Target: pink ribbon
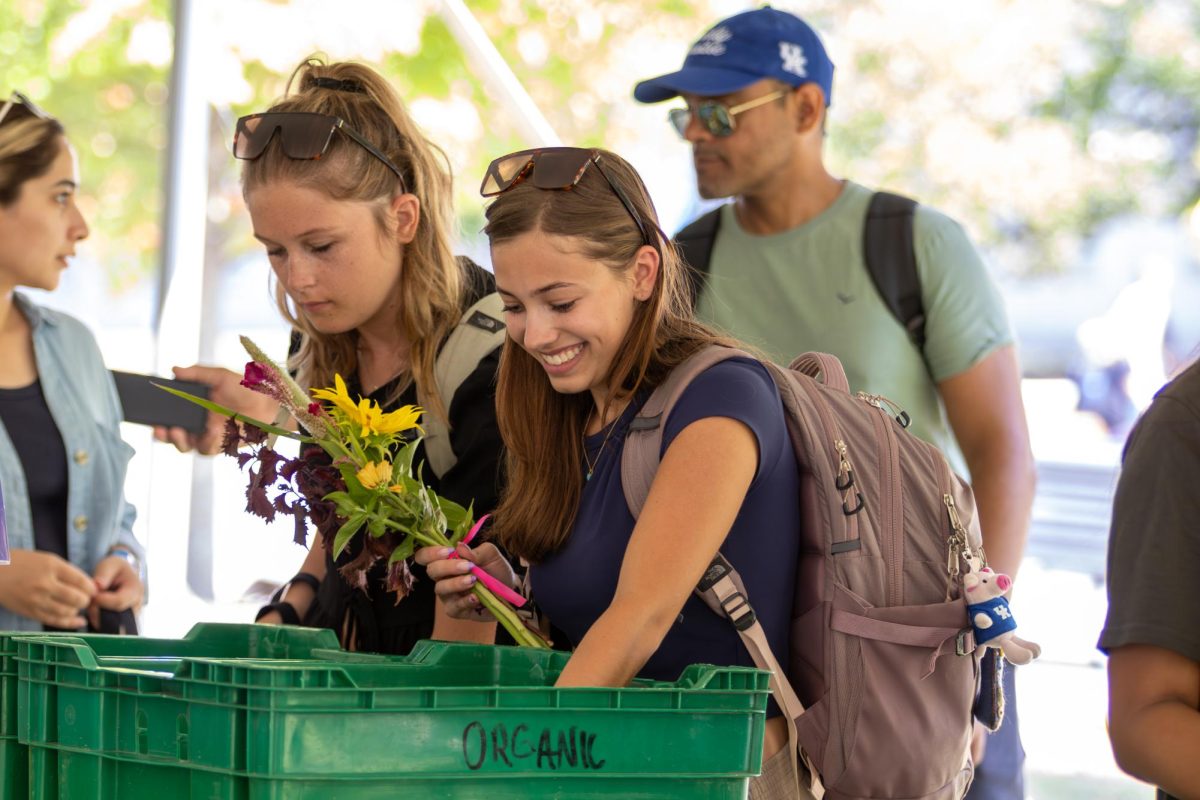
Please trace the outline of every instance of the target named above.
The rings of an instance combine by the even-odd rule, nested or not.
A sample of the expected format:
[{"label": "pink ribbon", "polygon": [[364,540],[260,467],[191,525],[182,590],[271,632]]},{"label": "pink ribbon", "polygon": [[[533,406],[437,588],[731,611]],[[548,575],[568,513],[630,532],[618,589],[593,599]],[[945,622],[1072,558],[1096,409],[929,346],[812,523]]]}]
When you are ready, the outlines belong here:
[{"label": "pink ribbon", "polygon": [[[505,601],[518,608],[525,606],[527,599],[488,573],[479,566],[472,564],[470,571],[486,588]],[[490,514],[480,517],[461,542],[468,545],[480,530]],[[448,558],[460,558],[459,553],[455,550]]]}]

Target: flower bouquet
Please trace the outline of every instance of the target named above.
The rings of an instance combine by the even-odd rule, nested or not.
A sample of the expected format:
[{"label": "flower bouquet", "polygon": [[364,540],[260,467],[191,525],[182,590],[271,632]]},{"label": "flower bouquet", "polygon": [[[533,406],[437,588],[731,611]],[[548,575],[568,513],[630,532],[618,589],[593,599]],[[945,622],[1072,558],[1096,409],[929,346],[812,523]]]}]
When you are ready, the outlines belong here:
[{"label": "flower bouquet", "polygon": [[[312,390],[312,397],[246,336],[240,339],[253,360],[246,364],[242,385],[273,398],[297,421],[302,434],[251,418],[213,402],[164,386],[159,387],[228,418],[221,450],[248,470],[247,511],[272,522],[278,513],[294,517],[296,543],[307,544],[307,524],[311,522],[336,560],[361,535],[354,558],[339,569],[352,585],[365,589],[367,572],[377,561],[387,558],[387,589],[397,592],[397,603],[411,590],[413,579],[408,562],[417,546],[451,547],[472,541],[487,517],[474,521],[472,510],[438,495],[421,480],[423,463],[414,465],[414,453],[421,438],[420,407],[406,406],[387,414],[370,399],[352,400],[341,375],[335,375],[335,387]],[[545,640],[525,624],[512,608],[524,605],[526,599],[478,567],[471,568],[477,579],[471,590],[520,646],[548,647]],[[299,457],[290,460],[272,448],[276,436],[302,441]]]}]

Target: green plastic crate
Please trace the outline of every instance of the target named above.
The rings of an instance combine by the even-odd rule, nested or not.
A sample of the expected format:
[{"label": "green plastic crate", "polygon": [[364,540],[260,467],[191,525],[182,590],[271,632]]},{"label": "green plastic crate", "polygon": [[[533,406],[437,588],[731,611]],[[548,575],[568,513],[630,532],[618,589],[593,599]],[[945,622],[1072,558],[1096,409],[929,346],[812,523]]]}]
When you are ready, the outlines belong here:
[{"label": "green plastic crate", "polygon": [[480,798],[499,792],[510,798],[741,798],[760,765],[769,673],[751,668],[692,666],[675,683],[640,681],[628,689],[555,689],[553,685],[567,654],[513,647],[423,642],[406,658],[324,651],[319,662],[183,658],[170,670],[148,671],[129,661],[108,666],[83,640],[23,638],[17,642],[20,677],[20,740],[30,746],[30,799],[156,797],[237,800],[355,797]]},{"label": "green plastic crate", "polygon": [[284,658],[310,658],[313,652],[339,647],[333,631],[281,626],[270,626],[203,623],[195,626],[184,639],[157,639],[96,634],[52,633],[21,631],[0,631],[0,800],[24,800],[28,795],[28,748],[18,738],[18,667],[16,658],[18,637],[32,636],[57,638],[66,637],[87,643],[92,653],[106,665],[161,669],[178,665],[178,659],[187,656]]},{"label": "green plastic crate", "polygon": [[9,633],[0,633],[0,800],[24,800],[27,796],[27,748],[19,743],[17,737],[17,682],[16,645]]}]

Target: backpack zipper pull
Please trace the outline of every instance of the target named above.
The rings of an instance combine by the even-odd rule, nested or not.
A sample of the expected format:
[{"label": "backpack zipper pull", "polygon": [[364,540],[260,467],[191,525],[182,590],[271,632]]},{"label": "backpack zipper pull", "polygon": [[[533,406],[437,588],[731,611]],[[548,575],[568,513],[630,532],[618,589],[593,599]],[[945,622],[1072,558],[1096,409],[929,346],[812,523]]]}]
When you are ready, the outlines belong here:
[{"label": "backpack zipper pull", "polygon": [[[837,439],[834,443],[839,456],[839,466],[838,473],[835,479],[835,485],[838,490],[843,493],[843,512],[848,516],[858,513],[862,509],[864,502],[861,494],[854,490],[855,480],[853,470],[848,458],[848,449],[843,439]],[[854,495],[855,506],[850,505],[851,494]]]},{"label": "backpack zipper pull", "polygon": [[855,395],[860,399],[888,414],[903,428],[907,429],[911,423],[910,415],[895,402],[881,395],[859,391]]},{"label": "backpack zipper pull", "polygon": [[958,585],[961,574],[961,564],[964,559],[970,567],[979,562],[971,549],[967,532],[961,521],[953,496],[947,493],[942,496],[947,509],[951,528],[951,533],[947,541],[947,569],[948,577],[946,599],[950,598],[953,587]]}]

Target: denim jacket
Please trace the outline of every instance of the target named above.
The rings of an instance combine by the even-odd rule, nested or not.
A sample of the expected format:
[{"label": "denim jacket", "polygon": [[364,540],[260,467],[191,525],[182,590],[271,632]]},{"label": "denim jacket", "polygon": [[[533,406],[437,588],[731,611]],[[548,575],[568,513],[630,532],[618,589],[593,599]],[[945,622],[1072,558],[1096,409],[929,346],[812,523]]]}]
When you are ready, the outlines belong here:
[{"label": "denim jacket", "polygon": [[[69,561],[90,575],[112,546],[122,544],[142,558],[145,554],[131,531],[136,511],[123,497],[127,465],[134,451],[120,436],[119,425],[123,416],[116,389],[93,336],[81,322],[65,314],[38,306],[19,294],[14,294],[14,307],[25,316],[31,327],[38,374],[48,407],[62,437],[68,458],[67,543]],[[34,548],[31,514],[24,472],[8,433],[0,422],[0,481],[4,494],[4,512],[10,550]],[[0,630],[42,630],[41,623],[0,607]]]}]

